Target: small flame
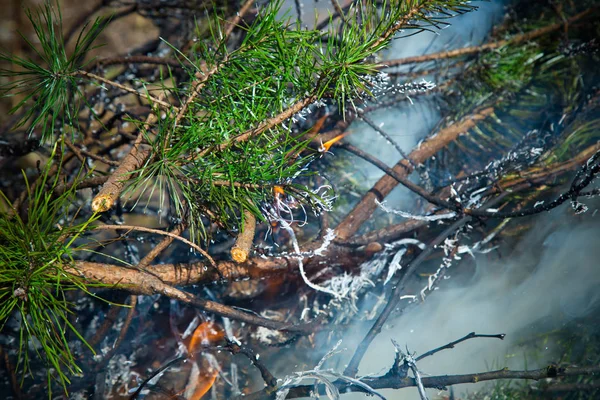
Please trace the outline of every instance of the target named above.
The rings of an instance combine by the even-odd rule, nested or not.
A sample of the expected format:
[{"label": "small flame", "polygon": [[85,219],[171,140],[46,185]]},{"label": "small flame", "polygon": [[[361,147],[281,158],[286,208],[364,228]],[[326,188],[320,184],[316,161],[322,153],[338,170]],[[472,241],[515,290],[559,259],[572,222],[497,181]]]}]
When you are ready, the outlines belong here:
[{"label": "small flame", "polygon": [[319,152],[325,152],[329,151],[330,147],[337,142],[343,138],[349,133],[345,132],[343,133],[324,143],[323,142],[320,148],[319,147]]},{"label": "small flame", "polygon": [[277,198],[278,198],[282,195],[286,193],[285,192],[282,186],[276,185],[274,186],[273,187],[274,196]]},{"label": "small flame", "polygon": [[223,330],[211,321],[207,321],[200,324],[195,330],[192,336],[188,346],[188,351],[192,358],[199,349],[202,345],[206,345],[223,339],[224,335]]},{"label": "small flame", "polygon": [[210,367],[201,372],[200,372],[197,367],[193,369],[192,373],[188,382],[188,386],[185,391],[186,396],[187,400],[200,400],[205,394],[209,392],[215,382],[218,375],[218,371],[214,368]]},{"label": "small flame", "polygon": [[[195,362],[185,391],[187,395],[188,400],[200,400],[212,387],[218,375],[218,371],[204,356],[202,359]],[[207,321],[200,324],[195,330],[187,347],[191,359],[196,359],[196,354],[203,345],[207,345],[218,341],[224,338],[224,331],[212,321]]]}]

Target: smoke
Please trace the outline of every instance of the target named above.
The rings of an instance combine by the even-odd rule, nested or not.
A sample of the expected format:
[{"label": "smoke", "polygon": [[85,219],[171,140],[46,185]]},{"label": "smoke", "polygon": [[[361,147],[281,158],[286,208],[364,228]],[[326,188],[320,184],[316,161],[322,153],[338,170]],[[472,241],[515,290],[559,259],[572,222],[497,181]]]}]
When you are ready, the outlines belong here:
[{"label": "smoke", "polygon": [[[418,366],[424,374],[435,375],[471,373],[506,367],[513,369],[531,369],[559,360],[561,347],[548,340],[534,359],[526,357],[548,332],[567,327],[572,321],[596,317],[600,308],[600,295],[597,290],[600,280],[596,261],[600,255],[600,249],[595,245],[598,233],[597,218],[588,213],[584,219],[575,216],[564,206],[541,217],[530,219],[533,228],[520,238],[517,245],[503,245],[498,252],[504,256],[500,259],[495,253],[475,255],[475,260],[456,262],[438,288],[421,303],[411,305],[401,314],[393,315],[370,347],[360,366],[360,376],[384,374],[392,365],[394,354],[393,339],[413,352],[420,354],[460,338],[471,332],[488,334],[505,333],[507,339],[473,339],[421,361]],[[451,25],[437,34],[428,32],[394,42],[383,58],[394,59],[483,43],[491,27],[502,17],[503,1],[478,2],[479,10],[450,20]],[[369,118],[382,126],[407,154],[440,120],[440,112],[431,104],[424,101],[370,113]],[[389,164],[394,165],[401,157],[390,144],[364,123],[358,122],[351,126],[352,134],[345,139]],[[346,349],[335,368],[341,371],[374,321],[362,321],[345,332],[342,346]],[[399,186],[387,199],[391,207],[410,210],[415,197]],[[365,185],[370,186],[382,176],[382,172],[366,163],[353,160],[354,167],[365,176]],[[380,391],[389,399],[419,399],[416,389],[405,389],[400,391]],[[456,393],[475,390],[473,385],[456,386]],[[344,400],[363,399],[365,394],[344,394]],[[374,307],[374,299],[362,311],[364,315]],[[435,398],[437,390],[428,390],[429,397]],[[524,221],[512,221],[513,227]],[[322,348],[332,347],[328,341]]]},{"label": "smoke", "polygon": [[[564,206],[542,216],[527,220],[533,227],[515,244],[503,244],[496,253],[476,255],[474,260],[455,262],[438,288],[422,302],[408,306],[402,313],[393,315],[368,350],[360,366],[360,375],[378,375],[387,372],[394,359],[393,339],[418,355],[474,332],[485,334],[506,333],[506,339],[476,339],[467,341],[419,362],[418,366],[424,375],[437,375],[471,373],[506,367],[513,369],[532,369],[558,360],[562,350],[557,344],[547,340],[535,359],[525,357],[547,332],[567,327],[574,321],[587,321],[600,315],[600,294],[597,289],[600,283],[597,262],[600,252],[596,239],[599,233],[597,217],[590,212],[576,217]],[[453,24],[437,33],[428,32],[394,41],[384,58],[393,59],[429,53],[482,43],[493,25],[502,17],[503,2],[476,2],[480,10],[449,20]],[[382,126],[407,154],[439,121],[440,113],[432,104],[424,102],[403,105],[370,113],[369,118]],[[345,139],[379,158],[390,166],[402,158],[390,144],[364,123],[356,122],[351,127],[352,134]],[[373,320],[360,322],[344,332],[342,347],[346,349],[338,358],[338,365],[329,365],[341,372],[359,343],[373,324]],[[386,199],[392,208],[410,209],[415,197],[399,187]],[[353,167],[365,176],[364,184],[369,187],[382,176],[382,172],[362,161],[353,159]],[[389,399],[419,399],[416,389],[405,389],[400,391],[380,391]],[[374,300],[366,303],[361,313],[379,314],[372,312]],[[364,399],[365,394],[344,394],[343,399]],[[473,385],[456,386],[457,393],[474,389]],[[324,340],[320,346],[324,352],[334,344]],[[428,396],[435,398],[437,390],[428,390]],[[513,227],[525,222],[517,220],[510,223]]]},{"label": "smoke", "polygon": [[[360,375],[384,373],[392,365],[394,351],[391,338],[419,354],[453,341],[471,332],[492,334],[507,333],[505,341],[494,339],[475,339],[459,344],[456,348],[443,351],[420,362],[418,366],[424,374],[437,375],[471,373],[506,367],[513,369],[536,368],[558,360],[562,348],[548,342],[536,359],[524,359],[530,348],[519,344],[552,331],[566,327],[574,320],[597,316],[600,309],[600,295],[597,290],[600,280],[597,263],[600,251],[597,245],[598,219],[590,214],[584,220],[570,215],[564,207],[536,221],[530,232],[520,239],[521,244],[507,257],[491,259],[485,255],[477,255],[475,275],[463,285],[464,279],[451,279],[468,271],[462,271],[462,263],[453,266],[450,271],[450,279],[443,281],[437,290],[422,303],[410,306],[400,315],[391,319],[369,349],[360,366]],[[373,322],[364,323],[359,332],[345,338],[344,343],[351,353]],[[418,398],[415,388],[401,391],[403,398]],[[399,398],[399,391],[389,391],[387,399]],[[457,394],[468,389],[473,390],[473,386],[457,387]],[[348,395],[347,399],[359,399],[363,395]],[[501,248],[499,253],[504,253],[511,249]],[[433,398],[437,391],[433,390],[428,394]]]}]

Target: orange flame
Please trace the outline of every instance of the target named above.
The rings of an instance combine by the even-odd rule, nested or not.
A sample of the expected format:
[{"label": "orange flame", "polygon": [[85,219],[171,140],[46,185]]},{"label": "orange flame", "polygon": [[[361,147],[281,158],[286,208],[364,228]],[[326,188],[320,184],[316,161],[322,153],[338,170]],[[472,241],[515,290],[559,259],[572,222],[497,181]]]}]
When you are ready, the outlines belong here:
[{"label": "orange flame", "polygon": [[[192,369],[192,375],[189,380],[185,392],[190,393],[187,400],[200,400],[212,387],[218,375],[218,371],[215,367],[211,366],[207,360],[203,358],[200,362],[196,361],[197,367]],[[189,343],[187,347],[191,359],[195,359],[196,354],[202,345],[213,343],[223,339],[224,335],[223,330],[212,321],[207,321],[202,323],[197,327],[192,335]]]},{"label": "orange flame", "polygon": [[192,335],[191,339],[188,346],[188,351],[193,358],[194,355],[199,349],[203,344],[209,344],[220,340],[224,337],[224,333],[220,327],[219,327],[211,321],[207,321],[202,323],[197,327]]},{"label": "orange flame", "polygon": [[275,198],[279,198],[281,195],[285,194],[285,192],[282,186],[276,185],[274,186],[273,187],[273,191]]},{"label": "orange flame", "polygon": [[319,149],[320,152],[325,152],[329,151],[330,147],[337,142],[343,138],[349,133],[345,132],[324,143],[322,145]]}]

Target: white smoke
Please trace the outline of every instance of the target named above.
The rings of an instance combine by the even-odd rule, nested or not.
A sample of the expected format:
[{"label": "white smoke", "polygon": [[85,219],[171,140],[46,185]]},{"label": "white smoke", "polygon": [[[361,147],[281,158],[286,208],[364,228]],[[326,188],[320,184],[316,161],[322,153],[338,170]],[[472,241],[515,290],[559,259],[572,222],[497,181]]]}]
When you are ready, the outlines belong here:
[{"label": "white smoke", "polygon": [[[442,282],[438,291],[427,297],[423,303],[411,306],[397,318],[393,316],[369,349],[360,367],[360,375],[379,374],[386,371],[392,363],[394,354],[391,339],[420,354],[455,340],[473,331],[486,334],[507,333],[504,341],[493,339],[474,339],[460,344],[454,349],[443,351],[420,362],[419,367],[425,374],[438,375],[482,372],[494,368],[524,369],[526,352],[531,349],[515,346],[520,342],[565,326],[572,320],[584,318],[600,309],[600,272],[597,261],[600,254],[600,249],[597,245],[598,230],[598,218],[589,213],[585,219],[570,216],[566,206],[539,219],[514,252],[500,259],[489,261],[487,255],[477,255],[477,272],[467,284],[454,283],[453,277],[462,274],[460,264],[453,266],[449,272],[450,279]],[[537,360],[528,359],[527,367],[531,369],[557,361],[561,348],[548,343]],[[416,397],[416,388],[386,393],[388,400],[406,396],[411,391]],[[351,350],[363,336],[364,330],[343,341]],[[457,392],[474,388],[464,384]],[[373,321],[363,324],[363,329],[368,329]],[[348,400],[362,398],[357,396],[347,396]],[[507,249],[501,247],[500,252],[507,253]],[[432,390],[430,396],[434,395],[438,391]]]}]

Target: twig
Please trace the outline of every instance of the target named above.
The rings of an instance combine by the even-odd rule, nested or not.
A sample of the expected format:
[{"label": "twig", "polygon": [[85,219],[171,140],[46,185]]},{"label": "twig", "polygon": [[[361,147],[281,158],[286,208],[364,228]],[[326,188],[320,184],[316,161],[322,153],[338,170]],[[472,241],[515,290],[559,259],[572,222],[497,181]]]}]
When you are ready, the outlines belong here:
[{"label": "twig", "polygon": [[416,2],[414,7],[412,8],[400,19],[382,35],[371,45],[371,48],[374,49],[381,45],[385,41],[390,39],[395,33],[401,29],[412,19],[419,14],[422,8],[427,1],[423,2]]},{"label": "twig", "polygon": [[252,349],[244,346],[239,345],[227,339],[227,349],[233,354],[242,354],[247,357],[254,366],[259,370],[264,381],[267,386],[267,392],[272,393],[277,386],[277,380],[269,370],[258,358]]},{"label": "twig", "polygon": [[166,370],[174,364],[185,359],[185,356],[179,356],[172,359],[167,362],[162,366],[155,371],[142,382],[137,389],[129,398],[129,400],[136,400],[141,393],[144,388],[152,379],[160,374]]},{"label": "twig", "polygon": [[506,334],[476,334],[475,332],[471,332],[465,336],[455,341],[451,342],[447,344],[431,350],[415,358],[415,363],[429,356],[431,356],[443,350],[447,349],[451,349],[455,347],[455,345],[467,340],[475,338],[494,338],[502,340],[505,338]]},{"label": "twig", "polygon": [[225,30],[224,40],[227,41],[235,28],[241,21],[245,15],[250,9],[254,3],[254,0],[247,0],[240,8],[234,17],[226,22],[227,26]]},{"label": "twig", "polygon": [[99,156],[91,152],[87,151],[83,149],[78,149],[81,154],[86,156],[95,160],[111,166],[118,166],[121,164],[120,162],[107,159],[101,156]]},{"label": "twig", "polygon": [[401,298],[400,294],[404,291],[404,286],[409,277],[411,277],[418,267],[435,249],[440,244],[450,235],[458,229],[470,221],[472,217],[464,217],[455,222],[441,233],[411,262],[402,276],[392,287],[394,288],[388,297],[388,301],[385,307],[367,334],[360,343],[344,372],[344,375],[355,377],[358,371],[359,364],[374,338],[380,333],[385,322],[389,316],[396,307]]},{"label": "twig", "polygon": [[343,23],[348,23],[347,19],[341,6],[338,1],[339,0],[331,0],[331,3],[337,15],[339,15],[339,16]]},{"label": "twig", "polygon": [[463,48],[419,56],[409,57],[387,61],[377,64],[377,68],[385,68],[414,63],[421,63],[429,61],[439,60],[453,58],[467,55],[476,54],[480,52],[496,49],[511,44],[517,44],[531,40],[560,29],[562,27],[575,22],[590,15],[600,7],[594,6],[570,18],[565,21],[546,26],[515,36],[510,39],[502,40],[482,45]]},{"label": "twig", "polygon": [[19,400],[23,398],[21,390],[15,371],[10,362],[9,356],[2,346],[0,346],[0,355],[3,359],[6,369],[8,372],[11,384],[12,391],[16,399]]},{"label": "twig", "polygon": [[[407,282],[412,276],[420,264],[424,262],[435,249],[440,244],[451,234],[472,220],[472,216],[464,216],[455,222],[436,237],[409,265],[402,276],[396,279],[391,286],[394,288],[389,295],[387,304],[367,334],[360,343],[346,369],[344,374],[350,376],[355,376],[358,371],[358,367],[361,360],[373,340],[381,331],[384,324],[401,299],[401,295]],[[494,206],[503,200],[502,199],[509,194],[506,192],[489,201],[480,208],[486,209]]]},{"label": "twig", "polygon": [[[85,69],[89,71],[93,70],[99,66],[104,66],[122,64],[138,64],[161,65],[177,68],[181,68],[183,63],[179,61],[156,56],[136,55],[130,55],[126,56],[121,56],[98,59],[86,66]],[[184,61],[183,66],[193,67],[185,62]]]},{"label": "twig", "polygon": [[[568,367],[564,368],[554,365],[550,365],[545,368],[535,370],[523,371],[517,371],[506,369],[487,372],[458,375],[445,375],[425,377],[421,378],[423,386],[427,388],[434,388],[442,390],[452,385],[471,383],[477,383],[486,381],[506,379],[538,380],[572,376],[583,376],[594,375],[600,373],[600,366],[582,367]],[[399,389],[418,386],[415,379],[410,377],[384,376],[377,377],[365,377],[362,381],[374,389]],[[314,385],[305,385],[296,387],[290,389],[286,399],[305,397],[309,396],[311,391],[314,391]],[[346,383],[337,381],[335,385],[339,388],[340,392],[351,391],[359,391],[361,390]],[[244,396],[244,400],[253,400],[264,399],[265,391],[260,391]]]},{"label": "twig", "polygon": [[160,105],[168,110],[171,109],[178,110],[178,108],[174,106],[169,103],[164,101],[149,94],[148,92],[144,93],[132,88],[126,86],[92,73],[88,72],[84,70],[78,70],[75,74],[92,80],[96,80],[135,95],[142,99],[147,99],[156,104]]},{"label": "twig", "polygon": [[207,259],[216,270],[217,264],[213,259],[207,252],[197,245],[190,241],[174,233],[168,232],[161,230],[137,226],[129,225],[99,225],[92,228],[98,230],[118,230],[139,231],[157,234],[171,237],[180,241],[188,245],[200,253],[207,258]]},{"label": "twig", "polygon": [[[117,320],[119,314],[122,310],[122,306],[113,305],[106,314],[105,318],[102,324],[95,331],[93,336],[87,341],[90,346],[94,347],[104,339],[107,333],[113,326]],[[113,301],[115,303],[119,303],[126,300],[126,296],[121,299],[123,300]],[[124,295],[127,296],[126,292]]]},{"label": "twig", "polygon": [[244,222],[243,227],[237,238],[235,243],[231,250],[231,255],[233,260],[238,263],[242,263],[246,261],[250,252],[253,243],[256,225],[256,219],[250,211],[246,210],[243,212],[244,218]]},{"label": "twig", "polygon": [[[365,194],[361,200],[336,228],[336,237],[342,240],[350,237],[359,229],[366,220],[368,220],[377,207],[375,201],[378,197],[385,198],[399,183],[397,179],[386,174],[376,183],[370,191]],[[460,135],[473,127],[480,121],[493,114],[494,110],[492,107],[488,107],[463,118],[462,120],[441,130],[434,136],[425,141],[417,148],[409,154],[409,158],[417,165],[422,163],[435,154]],[[406,160],[402,160],[395,165],[392,169],[398,177],[405,179],[412,170],[410,163]]]},{"label": "twig", "polygon": [[56,186],[54,190],[54,195],[60,195],[66,191],[71,189],[75,185],[77,190],[82,189],[94,187],[102,185],[109,179],[109,176],[104,175],[102,176],[91,177],[80,181],[75,181],[68,183],[62,183]]},{"label": "twig", "polygon": [[[139,168],[150,154],[150,149],[142,145],[143,133],[138,131],[138,135],[128,155],[122,160],[121,164],[113,173],[104,184],[92,201],[92,210],[95,212],[104,212],[111,209],[123,190],[125,183],[129,180],[131,173]],[[144,129],[148,129],[149,125],[156,123],[157,117],[151,112],[146,119]]]},{"label": "twig", "polygon": [[[256,136],[280,124],[302,110],[309,105],[315,102],[317,99],[317,95],[312,95],[298,101],[288,108],[279,114],[273,117],[268,119],[260,124],[255,128],[248,130],[229,141],[218,146],[217,145],[218,150],[224,150],[233,143],[245,141],[252,137]],[[199,158],[212,150],[208,148],[199,153]]]},{"label": "twig", "polygon": [[175,240],[175,236],[179,236],[185,229],[185,223],[181,223],[170,232],[171,234],[176,235],[174,236],[168,235],[159,243],[150,250],[142,260],[138,263],[137,268],[144,269],[149,266],[152,261]]},{"label": "twig", "polygon": [[119,336],[116,341],[112,347],[104,356],[102,360],[96,365],[95,369],[97,372],[105,368],[106,365],[114,355],[125,338],[135,314],[137,304],[138,300],[138,296],[132,294],[130,301],[129,307],[130,307],[125,320],[122,326],[120,331]]}]

